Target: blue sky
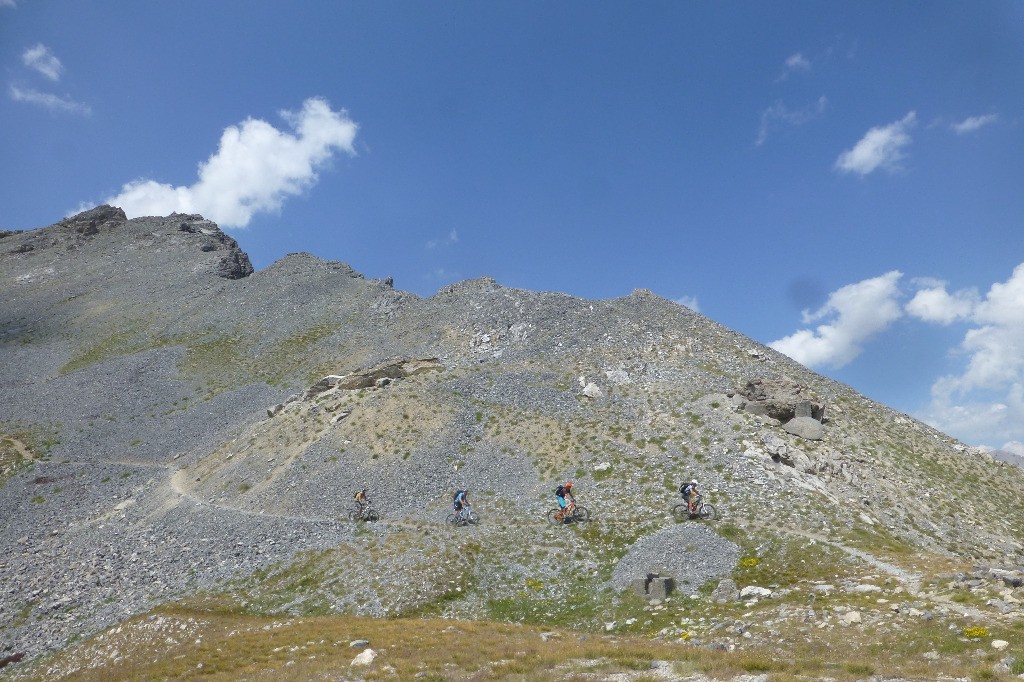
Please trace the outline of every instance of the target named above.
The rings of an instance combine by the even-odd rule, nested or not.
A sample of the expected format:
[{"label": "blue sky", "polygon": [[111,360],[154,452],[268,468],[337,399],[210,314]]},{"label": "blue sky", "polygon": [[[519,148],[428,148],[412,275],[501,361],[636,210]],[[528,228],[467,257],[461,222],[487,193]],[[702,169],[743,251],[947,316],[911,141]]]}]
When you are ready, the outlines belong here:
[{"label": "blue sky", "polygon": [[970,444],[1024,449],[1024,2],[360,2],[0,0],[0,164],[0,229],[32,229],[99,202],[119,204],[130,215],[200,212],[234,235],[259,269],[296,250],[346,262],[370,277],[394,276],[396,287],[427,296],[453,281],[488,275],[509,286],[603,299],[645,288],[690,307],[876,399],[931,423]]}]

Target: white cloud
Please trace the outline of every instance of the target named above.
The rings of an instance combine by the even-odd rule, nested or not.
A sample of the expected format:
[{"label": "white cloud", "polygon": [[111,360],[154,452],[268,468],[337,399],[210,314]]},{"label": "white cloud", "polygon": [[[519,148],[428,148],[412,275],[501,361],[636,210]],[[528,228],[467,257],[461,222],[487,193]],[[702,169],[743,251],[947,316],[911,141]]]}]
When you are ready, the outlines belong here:
[{"label": "white cloud", "polygon": [[0,7],[4,7],[15,8],[16,6],[16,0],[0,0]]},{"label": "white cloud", "polygon": [[950,125],[951,129],[958,134],[964,134],[969,133],[996,122],[999,118],[997,114],[990,114],[978,116],[970,117],[958,123],[954,123]]},{"label": "white cloud", "polygon": [[865,342],[901,317],[902,313],[898,300],[899,294],[898,283],[903,274],[897,270],[884,275],[842,287],[831,294],[823,307],[814,313],[804,311],[804,324],[827,318],[832,320],[813,329],[805,329],[768,344],[773,348],[810,367],[821,366],[843,367],[861,353]]},{"label": "white cloud", "polygon": [[1024,457],[1024,443],[1017,441],[1010,441],[1003,444],[999,449],[1012,453],[1020,457]]},{"label": "white cloud", "polygon": [[925,321],[948,325],[959,319],[964,319],[970,316],[978,301],[978,293],[972,289],[961,290],[951,295],[946,290],[945,285],[940,283],[920,289],[906,306],[906,310],[910,315]]},{"label": "white cloud", "polygon": [[886,126],[871,128],[854,147],[840,154],[835,164],[835,168],[842,172],[858,174],[864,176],[880,168],[891,172],[899,169],[899,163],[903,157],[903,150],[911,141],[909,130],[916,124],[916,113],[912,110],[902,119]]},{"label": "white cloud", "polygon": [[915,416],[944,432],[952,434],[966,442],[974,444],[989,444],[1021,437],[1021,425],[1024,418],[1024,401],[1018,385],[1007,390],[1005,396],[995,400],[969,399],[965,396],[953,395],[944,392],[947,387],[939,381],[933,388],[932,403],[924,410]]},{"label": "white cloud", "polygon": [[22,62],[28,67],[38,72],[50,80],[55,82],[60,80],[63,67],[59,59],[50,51],[48,47],[40,43],[26,50],[22,55]]},{"label": "white cloud", "polygon": [[958,434],[961,438],[990,443],[1021,438],[1024,434],[1024,263],[1020,263],[1006,282],[993,284],[983,300],[974,302],[969,312],[961,317],[971,324],[958,350],[968,358],[962,373],[940,377],[933,385],[931,404],[923,411],[921,418],[948,432]]},{"label": "white cloud", "polygon": [[783,70],[777,81],[783,81],[787,79],[790,74],[798,72],[806,72],[811,70],[811,62],[801,53],[797,52],[790,56],[785,60]]},{"label": "white cloud", "polygon": [[788,58],[785,62],[786,68],[792,71],[805,71],[810,70],[811,66],[810,62],[800,53],[795,53]]},{"label": "white cloud", "polygon": [[775,123],[779,122],[794,126],[799,126],[821,116],[827,108],[828,102],[826,96],[821,96],[817,101],[810,105],[794,110],[788,109],[783,102],[779,101],[762,112],[760,125],[756,145],[761,146],[767,139],[769,130]]},{"label": "white cloud", "polygon": [[265,121],[249,118],[237,126],[230,126],[223,132],[217,152],[198,166],[198,182],[188,186],[175,186],[142,179],[125,184],[120,194],[104,201],[109,204],[121,207],[130,218],[145,215],[165,215],[173,212],[198,213],[226,227],[245,227],[256,213],[278,211],[287,196],[300,194],[318,181],[317,170],[329,161],[338,150],[355,155],[353,143],[358,128],[344,110],[333,111],[323,98],[309,98],[299,112],[281,111],[281,115],[295,133],[281,132]]},{"label": "white cloud", "polygon": [[15,101],[25,102],[43,107],[51,111],[77,113],[87,115],[91,114],[91,108],[87,105],[73,100],[48,93],[44,93],[30,88],[25,90],[11,84],[9,88],[10,97]]},{"label": "white cloud", "polygon": [[682,297],[675,299],[674,302],[690,309],[695,312],[700,312],[699,302],[696,296],[682,296]]}]

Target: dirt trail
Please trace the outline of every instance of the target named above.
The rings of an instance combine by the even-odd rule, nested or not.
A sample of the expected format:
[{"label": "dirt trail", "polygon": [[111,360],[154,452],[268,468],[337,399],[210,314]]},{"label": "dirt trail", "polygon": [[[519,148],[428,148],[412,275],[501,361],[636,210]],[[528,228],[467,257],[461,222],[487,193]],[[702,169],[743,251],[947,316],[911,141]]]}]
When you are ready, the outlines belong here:
[{"label": "dirt trail", "polygon": [[918,594],[923,576],[919,574],[880,559],[865,551],[845,545],[836,541],[815,533],[794,529],[775,528],[775,530],[802,537],[827,545],[859,559],[881,571],[895,577],[903,583],[910,594]]},{"label": "dirt trail", "polygon": [[0,435],[3,441],[10,443],[13,447],[16,453],[22,457],[29,460],[33,460],[34,457],[31,451],[26,444],[10,435]]}]

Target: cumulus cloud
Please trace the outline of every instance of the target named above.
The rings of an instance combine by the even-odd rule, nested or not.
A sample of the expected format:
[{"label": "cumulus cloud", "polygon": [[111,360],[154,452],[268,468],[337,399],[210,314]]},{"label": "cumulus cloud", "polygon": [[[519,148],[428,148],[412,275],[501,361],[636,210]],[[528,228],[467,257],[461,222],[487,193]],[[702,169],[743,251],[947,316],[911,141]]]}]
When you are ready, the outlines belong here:
[{"label": "cumulus cloud", "polygon": [[904,158],[903,150],[911,143],[910,131],[916,123],[916,113],[912,110],[902,119],[886,126],[872,128],[850,149],[841,153],[835,163],[836,170],[846,173],[852,173],[865,176],[880,168],[892,172],[898,170],[900,161]]},{"label": "cumulus cloud", "polygon": [[25,89],[12,85],[9,88],[10,97],[15,101],[28,103],[40,106],[54,112],[67,112],[88,115],[92,112],[90,106],[68,98],[42,92],[29,88]]},{"label": "cumulus cloud", "polygon": [[761,146],[767,139],[770,129],[779,123],[791,126],[802,125],[821,116],[827,108],[828,100],[824,95],[812,104],[793,110],[789,109],[782,101],[778,101],[762,113],[756,145]]},{"label": "cumulus cloud", "polygon": [[0,8],[5,7],[12,8],[16,8],[16,0],[0,0]]},{"label": "cumulus cloud", "polygon": [[48,47],[40,43],[26,50],[22,55],[22,61],[24,65],[36,71],[53,82],[59,81],[63,70],[63,66],[58,58],[52,53]]},{"label": "cumulus cloud", "polygon": [[803,317],[805,325],[820,320],[829,320],[813,329],[804,329],[769,344],[773,348],[810,367],[823,366],[842,367],[862,353],[864,343],[903,315],[898,299],[900,294],[898,285],[902,272],[892,271],[883,275],[845,286],[831,293],[825,305],[815,312],[804,311]]},{"label": "cumulus cloud", "polygon": [[964,319],[970,316],[978,302],[979,298],[977,291],[972,289],[961,290],[951,294],[946,291],[945,284],[940,283],[935,285],[919,289],[912,299],[906,306],[906,311],[912,316],[925,321],[948,325],[960,319]]},{"label": "cumulus cloud", "polygon": [[[960,319],[967,321],[970,326],[957,350],[968,359],[962,372],[941,377],[933,384],[931,403],[920,416],[940,429],[980,442],[995,442],[1021,438],[1024,422],[1024,262],[1015,268],[1008,281],[993,284],[983,299],[973,302],[969,310],[953,305]],[[939,311],[949,301],[940,298]],[[958,294],[948,298],[956,302]],[[961,301],[968,297],[959,292]]]},{"label": "cumulus cloud", "polygon": [[188,186],[175,186],[146,179],[135,180],[124,185],[118,195],[104,200],[109,204],[121,207],[129,217],[148,215],[164,215],[174,212],[199,213],[225,227],[246,227],[256,213],[278,211],[287,197],[301,194],[318,180],[317,172],[340,150],[354,156],[353,142],[358,128],[344,110],[334,111],[323,98],[307,99],[299,112],[283,111],[279,113],[294,132],[281,131],[262,120],[250,118],[223,131],[217,152],[198,166],[198,181]]},{"label": "cumulus cloud", "polygon": [[978,116],[970,117],[960,122],[951,124],[950,128],[958,134],[964,134],[969,133],[996,122],[999,118],[997,114],[989,114]]},{"label": "cumulus cloud", "polygon": [[915,416],[944,432],[952,434],[968,443],[979,444],[989,444],[1021,437],[1021,424],[1024,417],[1024,398],[1019,389],[1019,384],[1008,389],[1005,394],[994,400],[949,394],[945,392],[948,387],[940,381],[933,388],[932,401],[927,408]]}]

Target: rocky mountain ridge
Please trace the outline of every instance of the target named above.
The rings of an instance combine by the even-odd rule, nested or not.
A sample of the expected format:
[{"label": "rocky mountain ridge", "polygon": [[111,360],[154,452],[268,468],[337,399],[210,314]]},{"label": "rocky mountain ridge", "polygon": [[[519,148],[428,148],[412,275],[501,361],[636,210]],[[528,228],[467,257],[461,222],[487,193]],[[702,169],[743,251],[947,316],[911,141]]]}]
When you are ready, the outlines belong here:
[{"label": "rocky mountain ridge", "polygon": [[[0,367],[5,409],[0,421],[1,499],[0,654],[36,657],[160,604],[206,589],[228,594],[239,607],[257,613],[472,617],[681,638],[701,646],[798,648],[841,628],[855,628],[863,641],[943,621],[970,649],[969,623],[999,633],[1021,619],[1024,510],[1021,471],[866,398],[707,318],[643,290],[605,302],[506,288],[489,278],[459,282],[426,299],[394,289],[392,281],[367,279],[347,265],[295,253],[256,273],[236,242],[198,215],[127,219],[118,208],[100,207],[42,229],[0,235]],[[572,478],[596,520],[581,527],[550,527],[545,520],[555,482]],[[696,475],[723,516],[717,523],[679,523],[670,514],[681,481]],[[484,523],[457,533],[442,523],[455,487],[469,488]],[[631,594],[628,584],[649,569],[671,573],[677,592],[656,604]],[[384,520],[371,527],[343,520],[352,491],[368,485]],[[992,636],[993,666],[1013,670],[1015,650],[993,647],[1012,638]],[[349,553],[358,552],[368,572],[353,576],[346,566]],[[565,559],[575,566],[572,580],[559,569]]]}]

